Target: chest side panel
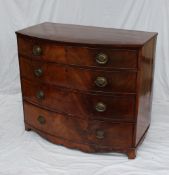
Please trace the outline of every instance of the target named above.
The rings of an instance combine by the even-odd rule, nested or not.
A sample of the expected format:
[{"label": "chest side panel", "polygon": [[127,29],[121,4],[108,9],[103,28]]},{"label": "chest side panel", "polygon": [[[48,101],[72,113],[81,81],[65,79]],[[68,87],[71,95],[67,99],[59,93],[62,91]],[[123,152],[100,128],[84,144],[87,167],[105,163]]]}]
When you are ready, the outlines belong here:
[{"label": "chest side panel", "polygon": [[138,112],[136,128],[136,136],[135,145],[137,145],[142,137],[143,137],[150,124],[151,116],[152,96],[153,79],[154,73],[154,64],[156,40],[156,37],[155,37],[152,39],[146,44],[145,45],[140,52],[140,59],[138,85]]}]

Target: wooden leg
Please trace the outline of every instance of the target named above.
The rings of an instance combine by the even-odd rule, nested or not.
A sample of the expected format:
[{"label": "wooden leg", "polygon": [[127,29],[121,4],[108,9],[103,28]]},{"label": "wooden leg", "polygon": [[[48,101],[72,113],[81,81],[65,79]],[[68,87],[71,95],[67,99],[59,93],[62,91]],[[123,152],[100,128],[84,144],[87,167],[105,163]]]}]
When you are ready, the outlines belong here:
[{"label": "wooden leg", "polygon": [[26,123],[25,125],[25,130],[27,131],[31,131],[31,129]]},{"label": "wooden leg", "polygon": [[137,151],[135,148],[130,148],[127,153],[128,159],[135,159]]}]

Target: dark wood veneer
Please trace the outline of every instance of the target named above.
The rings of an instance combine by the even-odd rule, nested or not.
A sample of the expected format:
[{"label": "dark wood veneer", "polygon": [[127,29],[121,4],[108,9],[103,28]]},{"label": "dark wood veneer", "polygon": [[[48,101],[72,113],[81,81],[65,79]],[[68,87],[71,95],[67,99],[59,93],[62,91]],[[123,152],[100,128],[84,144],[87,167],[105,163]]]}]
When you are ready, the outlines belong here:
[{"label": "dark wood veneer", "polygon": [[[65,113],[74,116],[85,119],[91,118],[104,120],[105,119],[113,120],[132,121],[134,120],[135,99],[135,95],[120,96],[116,95],[101,94],[81,93],[67,89],[60,88],[38,83],[39,84],[33,84],[32,82],[22,79],[22,89],[23,95],[25,100],[39,105],[48,107],[48,109],[54,110],[61,113]],[[103,102],[106,106],[106,111],[104,112],[97,112],[95,109],[95,105],[99,102]],[[44,95],[44,98],[40,99],[39,100],[36,96],[39,91],[43,91]]]},{"label": "dark wood veneer", "polygon": [[[94,70],[90,68],[91,69],[78,68],[70,66],[61,65],[50,63],[44,63],[39,61],[35,61],[27,59],[28,58],[21,57],[20,59],[21,71],[21,75],[22,77],[30,80],[30,81],[41,82],[46,82],[44,83],[60,86],[77,89],[85,91],[97,91],[127,93],[135,93],[136,91],[136,78],[137,72],[133,71],[120,71],[118,70],[114,71]],[[98,87],[95,82],[97,78],[98,77],[102,77],[106,78],[108,84],[104,87]],[[41,76],[37,77],[34,72],[38,69],[41,69],[43,72]]]},{"label": "dark wood veneer", "polygon": [[[74,118],[63,116],[57,113],[50,112],[34,106],[26,102],[24,103],[25,115],[25,122],[32,126],[33,127],[43,132],[43,131],[57,137],[59,139],[71,141],[77,143],[85,144],[89,144],[89,148],[90,146],[93,153],[95,147],[104,146],[112,147],[112,144],[115,149],[122,149],[127,148],[132,146],[132,140],[133,124],[125,124],[106,122],[96,121],[92,121],[82,120]],[[103,130],[104,132],[105,138],[103,139],[99,139],[95,136],[98,130]],[[40,124],[37,119],[39,115],[43,116],[45,118],[46,122],[45,124]]]},{"label": "dark wood veneer", "polygon": [[[127,154],[130,159],[135,158],[137,149],[143,140],[150,126],[154,64],[157,33],[116,29],[95,27],[61,24],[43,23],[17,32],[18,50],[23,101],[25,124],[26,131],[33,130],[40,134],[41,136],[54,143],[63,145],[69,148],[79,149],[85,152],[106,152],[115,151]],[[99,86],[97,77],[101,77],[100,83],[105,86],[99,87]]]},{"label": "dark wood veneer", "polygon": [[118,47],[116,46],[124,47],[139,48],[141,47],[147,42],[157,35],[157,33],[153,32],[136,31],[132,30],[117,29],[89,26],[85,26],[69,24],[62,24],[56,23],[47,22],[34,26],[32,26],[22,30],[16,32],[18,36],[27,37],[31,37],[37,39],[43,39],[49,41],[53,41],[59,43],[59,44],[78,45],[90,46],[90,47],[94,46],[107,47]]},{"label": "dark wood veneer", "polygon": [[[137,56],[138,54],[136,48],[135,50],[127,48],[121,49],[117,48],[113,49],[101,48],[97,47],[93,48],[87,47],[79,47],[77,46],[75,47],[67,45],[66,47],[64,46],[60,46],[60,45],[53,42],[45,41],[43,39],[25,38],[19,36],[18,38],[19,52],[20,55],[25,57],[33,58],[36,60],[44,61],[49,62],[54,62],[64,64],[74,65],[79,66],[83,66],[105,68],[111,68],[118,69],[116,68],[131,69],[136,69],[137,67]],[[107,54],[109,59],[107,64],[105,65],[99,65],[95,60],[95,58],[98,53],[103,53]],[[40,56],[36,56],[32,55],[32,47],[36,45],[37,45],[41,47],[43,51],[41,55]]]}]

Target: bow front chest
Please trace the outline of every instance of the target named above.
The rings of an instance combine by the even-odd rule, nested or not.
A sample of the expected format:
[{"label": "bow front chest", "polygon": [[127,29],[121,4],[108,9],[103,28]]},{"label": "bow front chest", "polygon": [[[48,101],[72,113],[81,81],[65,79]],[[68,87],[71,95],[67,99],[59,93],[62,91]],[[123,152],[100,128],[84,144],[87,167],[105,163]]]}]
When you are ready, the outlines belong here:
[{"label": "bow front chest", "polygon": [[154,67],[154,58],[157,33],[116,29],[63,24],[43,23],[16,32],[17,36],[21,83],[23,98],[24,118],[26,130],[31,130],[35,131],[51,142],[87,152],[107,152],[114,151],[127,154],[130,159],[135,158],[137,148],[143,139],[150,125],[150,120],[152,97],[152,87]]}]

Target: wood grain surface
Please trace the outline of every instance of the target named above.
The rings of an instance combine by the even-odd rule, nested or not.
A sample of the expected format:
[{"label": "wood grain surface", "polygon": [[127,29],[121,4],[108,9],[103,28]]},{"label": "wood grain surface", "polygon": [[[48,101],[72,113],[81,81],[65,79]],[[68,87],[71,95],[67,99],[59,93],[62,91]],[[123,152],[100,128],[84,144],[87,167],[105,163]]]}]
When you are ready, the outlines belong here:
[{"label": "wood grain surface", "polygon": [[[16,32],[17,36],[21,83],[23,100],[25,127],[27,131],[33,130],[48,140],[54,143],[63,145],[69,148],[78,149],[87,152],[108,152],[113,151],[125,153],[129,159],[134,159],[139,145],[140,145],[145,137],[150,125],[151,116],[152,96],[155,52],[157,33],[106,28],[83,26],[65,24],[43,23]],[[105,84],[100,87],[99,81],[100,77]]]}]

